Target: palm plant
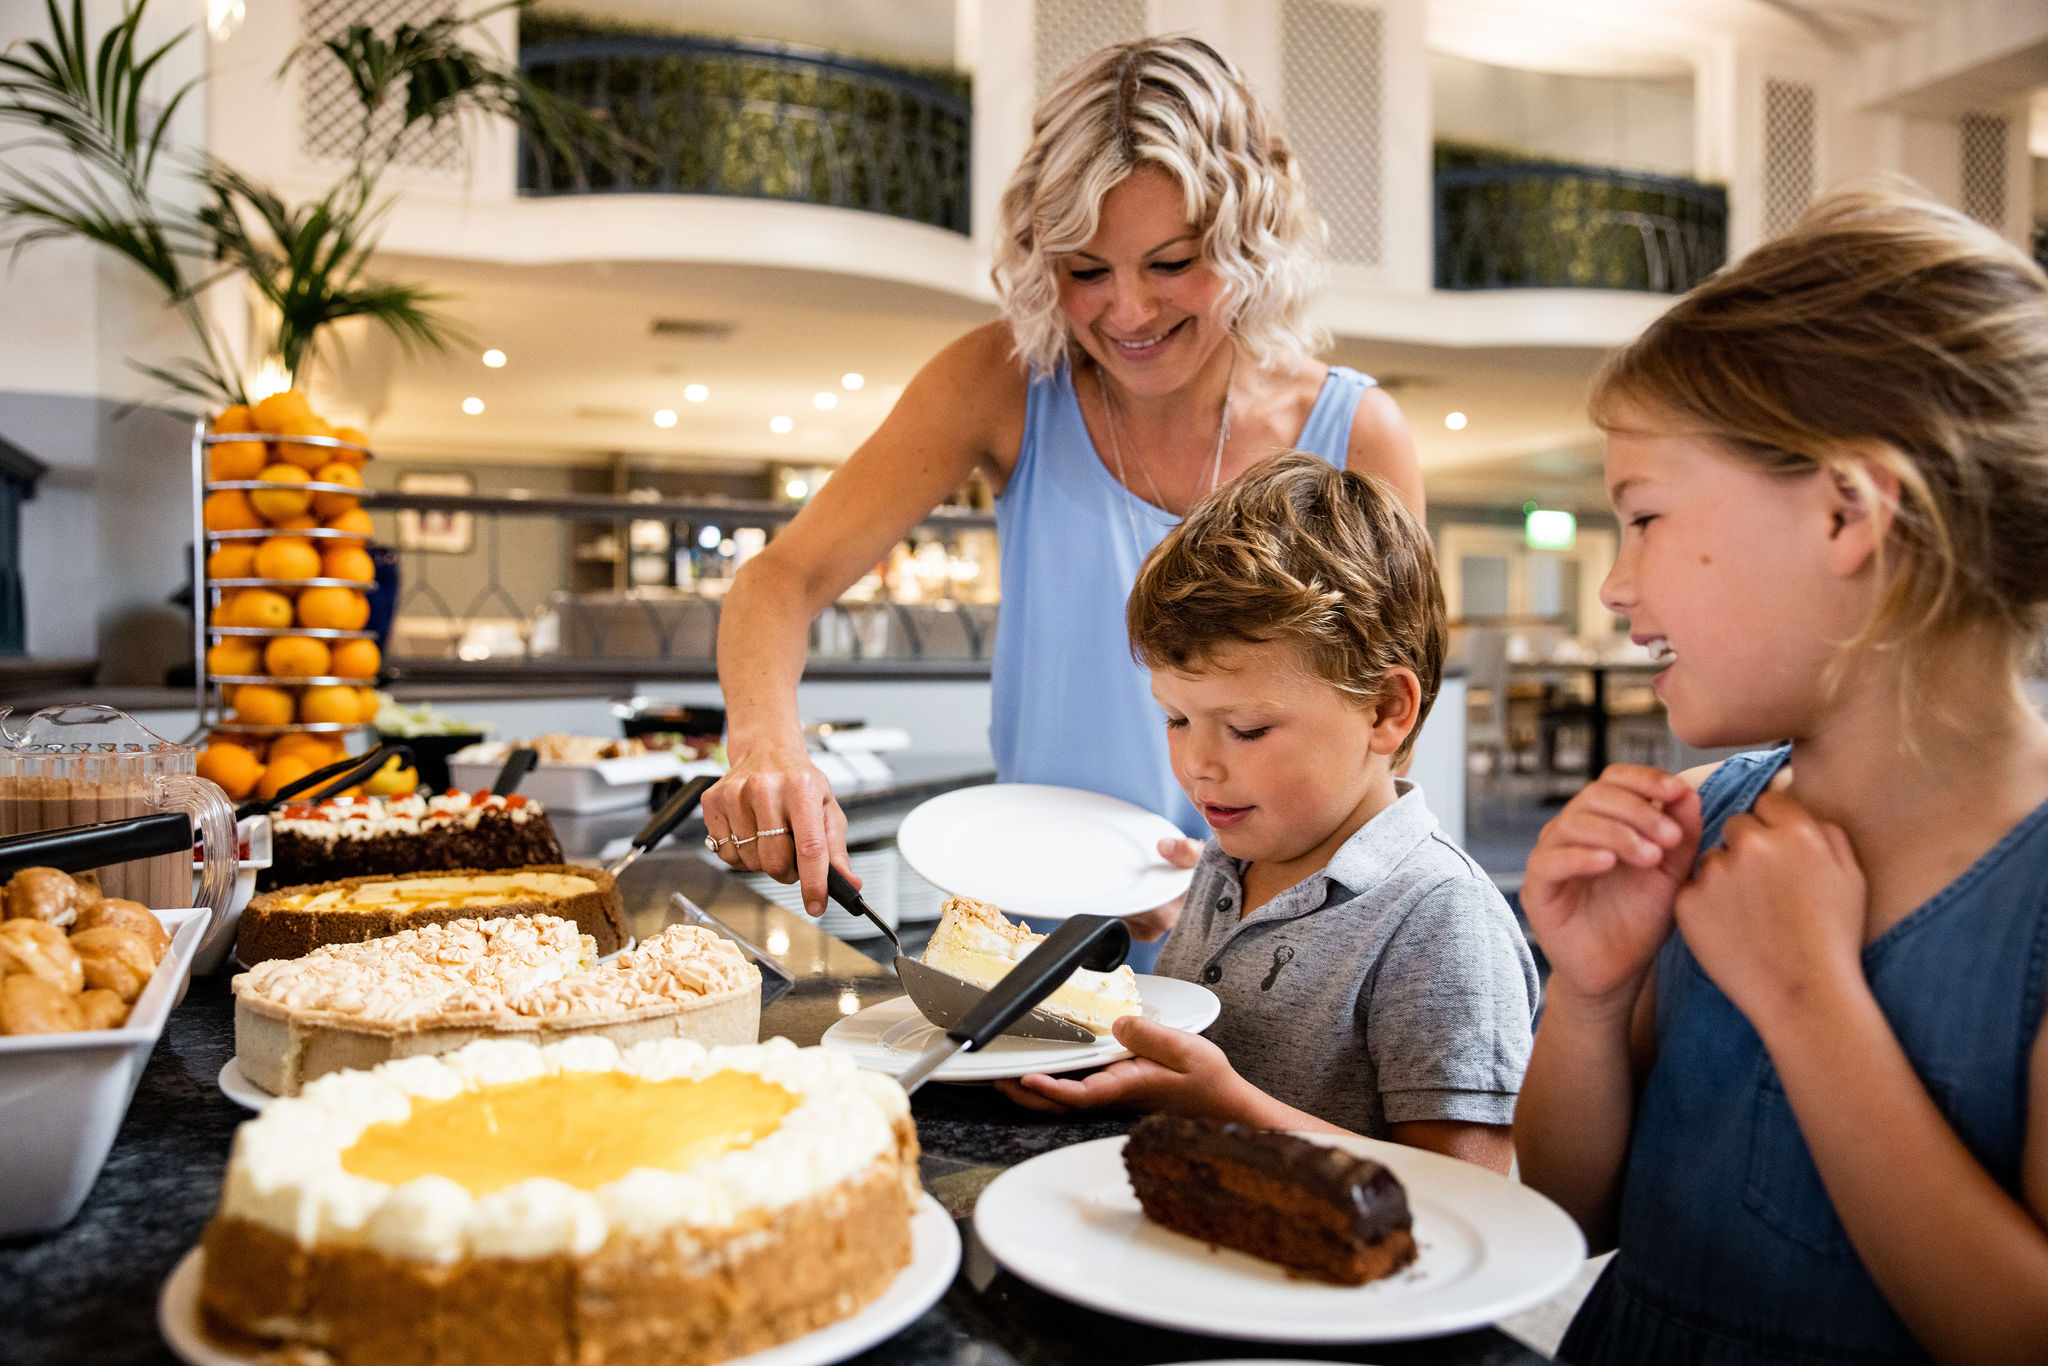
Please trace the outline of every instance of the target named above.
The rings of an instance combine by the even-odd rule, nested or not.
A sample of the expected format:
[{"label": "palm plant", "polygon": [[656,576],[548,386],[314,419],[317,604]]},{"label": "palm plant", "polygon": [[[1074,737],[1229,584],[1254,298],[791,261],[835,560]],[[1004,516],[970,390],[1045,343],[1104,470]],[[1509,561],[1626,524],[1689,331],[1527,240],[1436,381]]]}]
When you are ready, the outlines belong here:
[{"label": "palm plant", "polygon": [[215,158],[176,150],[168,141],[173,115],[198,82],[186,82],[158,104],[145,98],[145,84],[190,29],[151,50],[138,40],[148,0],[134,0],[96,42],[88,34],[83,0],[45,0],[50,35],[0,53],[0,123],[27,131],[0,152],[31,149],[60,153],[59,165],[29,168],[18,158],[0,159],[0,241],[18,252],[41,239],[74,238],[98,243],[135,263],[159,284],[198,342],[198,353],[166,365],[130,362],[165,386],[206,406],[247,401],[241,370],[200,307],[200,296],[213,282],[242,273],[273,309],[276,333],[265,345],[296,381],[308,367],[323,328],[341,318],[364,316],[389,331],[408,353],[450,347],[462,338],[432,306],[440,297],[415,284],[380,281],[367,272],[390,201],[377,193],[379,179],[409,135],[470,113],[512,117],[531,134],[559,147],[607,134],[587,113],[531,86],[515,66],[464,45],[465,31],[516,0],[470,16],[397,27],[388,38],[359,23],[327,42],[303,44],[288,56],[284,69],[325,52],[340,62],[362,107],[361,132],[351,165],[324,196],[298,205]]}]

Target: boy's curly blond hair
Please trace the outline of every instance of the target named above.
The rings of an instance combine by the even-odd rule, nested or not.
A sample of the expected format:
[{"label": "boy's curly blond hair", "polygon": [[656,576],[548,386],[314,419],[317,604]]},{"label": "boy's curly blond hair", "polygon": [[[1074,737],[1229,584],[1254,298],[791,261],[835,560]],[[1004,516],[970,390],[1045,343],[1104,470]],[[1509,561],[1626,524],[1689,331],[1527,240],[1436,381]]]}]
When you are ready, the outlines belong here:
[{"label": "boy's curly blond hair", "polygon": [[1203,662],[1224,644],[1281,641],[1293,646],[1313,673],[1363,706],[1381,701],[1390,671],[1405,665],[1421,683],[1421,709],[1396,761],[1408,755],[1441,685],[1447,642],[1447,613],[1428,533],[1384,480],[1333,468],[1315,455],[1289,449],[1252,467],[1199,504],[1155,549],[1141,568],[1126,610],[1133,655],[1144,666],[1180,669]]}]

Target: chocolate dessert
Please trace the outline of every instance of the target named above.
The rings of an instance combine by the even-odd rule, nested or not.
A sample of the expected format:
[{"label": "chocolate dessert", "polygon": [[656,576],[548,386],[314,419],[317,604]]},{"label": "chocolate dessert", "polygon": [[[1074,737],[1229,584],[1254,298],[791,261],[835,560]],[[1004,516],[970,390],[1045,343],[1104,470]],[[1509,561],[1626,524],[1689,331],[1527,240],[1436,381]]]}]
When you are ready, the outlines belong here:
[{"label": "chocolate dessert", "polygon": [[374,798],[287,807],[273,822],[273,866],[259,874],[259,890],[334,881],[346,878],[467,869],[496,869],[562,863],[563,852],[542,805],[525,797],[452,791],[436,797]]},{"label": "chocolate dessert", "polygon": [[1277,1263],[1296,1273],[1343,1285],[1360,1285],[1386,1276],[1412,1263],[1417,1253],[1405,1190],[1391,1172],[1369,1159],[1281,1132],[1153,1114],[1134,1126],[1124,1150],[1125,1169],[1147,1217],[1169,1229]]}]

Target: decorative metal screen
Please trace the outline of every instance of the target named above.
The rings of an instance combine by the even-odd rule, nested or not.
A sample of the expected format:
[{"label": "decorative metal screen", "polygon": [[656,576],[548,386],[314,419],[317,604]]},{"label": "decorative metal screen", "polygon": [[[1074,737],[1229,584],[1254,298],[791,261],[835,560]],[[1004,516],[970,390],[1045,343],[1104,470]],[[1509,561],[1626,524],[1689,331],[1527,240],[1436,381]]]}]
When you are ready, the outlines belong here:
[{"label": "decorative metal screen", "polygon": [[[309,54],[301,68],[302,92],[300,144],[308,158],[348,160],[354,156],[362,140],[362,106],[340,61],[324,50]],[[323,42],[342,35],[351,25],[364,24],[387,36],[403,23],[418,25],[457,12],[456,0],[301,0],[302,35],[307,42]],[[393,164],[431,171],[460,173],[463,168],[463,148],[459,130],[450,123],[414,131],[399,149]],[[374,136],[388,138],[398,125],[401,112],[395,99],[378,111],[372,122]]]},{"label": "decorative metal screen", "polygon": [[1042,97],[1064,70],[1100,47],[1141,37],[1146,29],[1147,0],[1036,0],[1033,11],[1033,59],[1036,96]]},{"label": "decorative metal screen", "polygon": [[1382,88],[1384,20],[1380,9],[1334,0],[1285,0],[1282,11],[1281,84],[1288,134],[1300,158],[1312,204],[1329,225],[1332,260],[1376,267],[1382,260]]},{"label": "decorative metal screen", "polygon": [[1959,120],[1960,156],[1960,197],[1962,210],[1978,222],[2002,231],[2007,217],[2007,179],[2009,124],[2005,117],[1969,113]]},{"label": "decorative metal screen", "polygon": [[1817,91],[1809,84],[1767,78],[1764,93],[1762,180],[1765,236],[1774,236],[1790,228],[1812,201],[1817,183]]}]

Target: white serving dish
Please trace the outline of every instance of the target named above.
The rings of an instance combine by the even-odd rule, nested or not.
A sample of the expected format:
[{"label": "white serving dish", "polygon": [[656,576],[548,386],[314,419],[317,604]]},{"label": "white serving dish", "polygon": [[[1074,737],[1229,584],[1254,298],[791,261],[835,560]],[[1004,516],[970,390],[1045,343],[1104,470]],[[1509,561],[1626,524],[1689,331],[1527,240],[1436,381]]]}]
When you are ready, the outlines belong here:
[{"label": "white serving dish", "polygon": [[[272,823],[268,815],[246,817],[238,823],[238,849],[248,847],[249,857],[238,859],[237,876],[230,905],[221,918],[207,930],[191,968],[194,975],[209,975],[223,966],[235,941],[240,916],[254,895],[259,874],[273,866]],[[203,865],[194,861],[195,899]]]},{"label": "white serving dish", "polygon": [[76,1214],[96,1180],[172,1007],[181,999],[210,914],[206,907],[155,911],[172,936],[171,946],[122,1027],[99,1031],[0,1037],[0,1152],[7,1153],[7,1176],[0,1184],[0,1238],[46,1232],[64,1225]]},{"label": "white serving dish", "polygon": [[[606,811],[648,804],[653,782],[683,777],[683,765],[672,753],[658,752],[581,764],[540,761],[518,786],[518,793],[542,803],[550,812],[583,813]],[[450,765],[452,786],[469,792],[490,788],[502,767],[502,760],[481,763],[452,759]]]}]

